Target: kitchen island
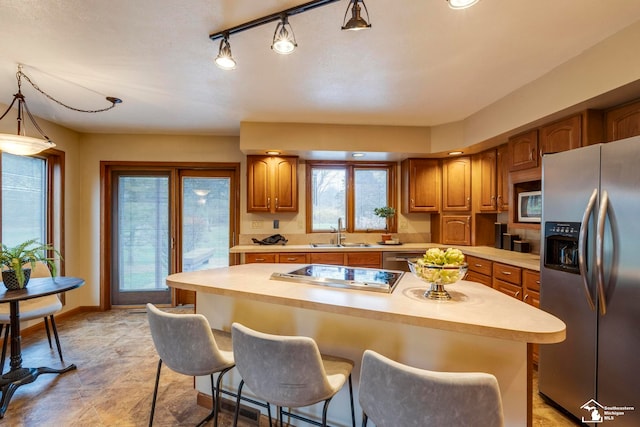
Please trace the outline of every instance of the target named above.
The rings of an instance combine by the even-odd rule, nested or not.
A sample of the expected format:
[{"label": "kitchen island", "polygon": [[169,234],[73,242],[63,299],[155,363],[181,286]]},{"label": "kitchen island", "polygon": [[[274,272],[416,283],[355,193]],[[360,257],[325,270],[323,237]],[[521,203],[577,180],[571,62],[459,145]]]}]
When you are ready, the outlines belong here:
[{"label": "kitchen island", "polygon": [[[198,292],[196,311],[206,316],[213,328],[229,330],[232,322],[237,321],[260,331],[278,334],[310,336],[316,340],[322,352],[355,360],[354,383],[356,396],[361,357],[364,349],[372,349],[397,361],[421,368],[442,371],[475,371],[490,372],[497,377],[502,394],[506,426],[525,426],[531,419],[528,385],[527,343],[554,344],[565,338],[565,324],[557,318],[478,283],[463,281],[446,287],[454,299],[447,301],[434,301],[423,298],[427,285],[410,274],[405,274],[392,294],[337,288],[269,279],[273,272],[285,273],[303,266],[299,264],[247,264],[223,268],[168,275],[167,284],[171,287]],[[344,389],[333,400],[329,410],[330,424],[349,425],[348,394]],[[226,380],[226,387],[235,388],[240,379],[233,370]],[[317,417],[321,409],[316,406],[300,410],[305,415]],[[200,379],[196,385],[202,393],[210,394],[208,382]]]}]

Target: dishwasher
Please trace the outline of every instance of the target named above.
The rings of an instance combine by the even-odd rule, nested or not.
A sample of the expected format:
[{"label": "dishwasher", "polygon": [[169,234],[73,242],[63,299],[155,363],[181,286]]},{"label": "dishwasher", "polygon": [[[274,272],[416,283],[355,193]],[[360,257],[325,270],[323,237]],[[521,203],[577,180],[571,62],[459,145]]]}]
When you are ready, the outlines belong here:
[{"label": "dishwasher", "polygon": [[410,271],[409,266],[407,262],[409,260],[414,260],[418,258],[422,258],[424,254],[424,250],[420,252],[383,252],[383,258],[382,265],[383,269],[388,270]]}]

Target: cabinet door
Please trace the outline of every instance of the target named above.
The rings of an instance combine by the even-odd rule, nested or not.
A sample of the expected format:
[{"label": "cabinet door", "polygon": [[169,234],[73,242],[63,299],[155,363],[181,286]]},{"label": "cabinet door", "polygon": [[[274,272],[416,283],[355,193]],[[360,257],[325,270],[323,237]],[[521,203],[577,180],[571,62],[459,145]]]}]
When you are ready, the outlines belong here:
[{"label": "cabinet door", "polygon": [[247,212],[298,212],[297,168],[297,157],[257,156],[247,156]]},{"label": "cabinet door", "polygon": [[381,268],[382,259],[381,252],[346,252],[346,265],[351,266],[362,267],[377,268]]},{"label": "cabinet door", "polygon": [[523,134],[510,138],[509,143],[510,171],[515,171],[525,169],[534,168],[538,166],[538,133],[536,129]]},{"label": "cabinet door", "polygon": [[311,252],[309,257],[310,263],[316,264],[345,265],[345,257],[343,252],[335,252],[319,253]]},{"label": "cabinet door", "polygon": [[308,263],[308,257],[306,253],[280,253],[278,257],[278,263]]},{"label": "cabinet door", "polygon": [[254,263],[276,263],[276,253],[246,253],[244,257],[245,259],[245,264]]},{"label": "cabinet door", "polygon": [[474,186],[475,190],[473,197],[477,207],[480,212],[495,212],[497,209],[497,157],[496,150],[488,150],[474,156],[475,161],[473,165]]},{"label": "cabinet door", "polygon": [[463,245],[471,245],[471,216],[462,216],[442,215],[442,244]]},{"label": "cabinet door", "polygon": [[247,212],[270,212],[270,178],[269,157],[253,156],[247,156]]},{"label": "cabinet door", "polygon": [[640,135],[640,101],[607,111],[606,116],[606,136],[608,142]]},{"label": "cabinet door", "polygon": [[581,147],[582,136],[581,133],[581,116],[577,115],[540,128],[540,149],[542,154],[565,151]]},{"label": "cabinet door", "polygon": [[507,143],[497,148],[496,155],[496,171],[497,175],[496,179],[497,195],[496,194],[497,210],[500,212],[505,212],[509,211],[510,202],[509,191],[509,180],[508,176],[509,172],[509,152]]},{"label": "cabinet door", "polygon": [[441,190],[441,171],[439,159],[408,159],[402,162],[402,207],[403,213],[428,212],[438,212],[440,208]]},{"label": "cabinet door", "polygon": [[492,287],[492,278],[489,276],[485,276],[487,275],[480,274],[474,271],[468,271],[467,275],[465,279],[466,280],[481,283],[489,287]]},{"label": "cabinet door", "polygon": [[272,166],[273,170],[273,211],[278,212],[298,212],[297,170],[297,157],[274,157]]},{"label": "cabinet door", "polygon": [[471,162],[469,157],[460,157],[452,159],[443,160],[443,211],[471,211]]}]

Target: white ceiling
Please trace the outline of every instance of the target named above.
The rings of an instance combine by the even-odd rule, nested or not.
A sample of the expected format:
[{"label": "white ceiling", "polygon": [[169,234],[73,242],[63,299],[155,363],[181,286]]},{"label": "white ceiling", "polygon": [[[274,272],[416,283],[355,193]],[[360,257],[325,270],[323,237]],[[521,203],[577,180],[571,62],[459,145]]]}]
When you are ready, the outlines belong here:
[{"label": "white ceiling", "polygon": [[464,119],[640,19],[640,0],[482,0],[474,7],[459,12],[449,8],[445,0],[366,0],[372,24],[370,31],[350,32],[340,31],[347,1],[340,1],[290,18],[299,47],[291,56],[273,54],[270,45],[276,22],[231,36],[230,43],[238,68],[230,72],[218,69],[213,63],[219,45],[209,40],[208,34],[306,2],[302,0],[1,0],[0,11],[0,103],[9,103],[16,90],[15,74],[18,62],[24,64],[24,72],[49,94],[74,107],[93,109],[108,106],[105,96],[121,97],[124,103],[107,113],[85,114],[66,110],[34,91],[25,81],[22,88],[33,114],[81,132],[218,134],[238,135],[241,121],[254,121],[432,126]]}]

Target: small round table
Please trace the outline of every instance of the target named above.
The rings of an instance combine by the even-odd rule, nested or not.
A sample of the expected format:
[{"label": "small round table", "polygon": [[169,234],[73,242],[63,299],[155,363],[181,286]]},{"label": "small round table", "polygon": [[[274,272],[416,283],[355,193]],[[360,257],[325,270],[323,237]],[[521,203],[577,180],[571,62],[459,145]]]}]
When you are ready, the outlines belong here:
[{"label": "small round table", "polygon": [[53,278],[31,278],[26,288],[18,290],[7,290],[4,286],[0,286],[0,303],[10,303],[10,311],[11,346],[10,371],[0,377],[0,390],[2,394],[0,401],[0,418],[3,418],[12,397],[18,387],[35,381],[40,374],[46,373],[61,374],[77,368],[73,363],[62,369],[56,369],[45,367],[32,368],[22,367],[21,341],[19,313],[19,302],[30,299],[68,291],[80,287],[85,283],[83,279],[72,277],[55,277]]}]

